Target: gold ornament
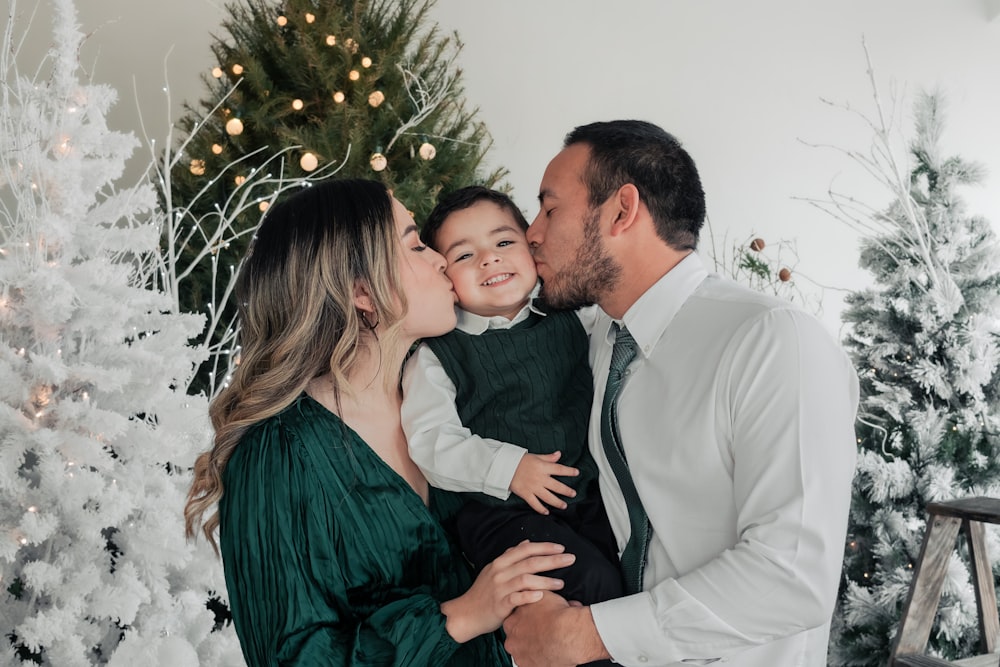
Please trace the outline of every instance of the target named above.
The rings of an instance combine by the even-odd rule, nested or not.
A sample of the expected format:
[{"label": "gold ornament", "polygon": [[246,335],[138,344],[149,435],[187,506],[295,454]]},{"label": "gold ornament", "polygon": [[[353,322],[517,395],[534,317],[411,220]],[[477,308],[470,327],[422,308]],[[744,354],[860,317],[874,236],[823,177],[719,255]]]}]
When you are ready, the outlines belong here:
[{"label": "gold ornament", "polygon": [[242,74],[244,70],[243,66],[237,63],[233,65],[231,69],[234,75],[240,75]]},{"label": "gold ornament", "polygon": [[232,118],[227,122],[225,127],[226,131],[229,135],[236,136],[241,134],[244,130],[244,126],[242,122],[239,118]]},{"label": "gold ornament", "polygon": [[298,111],[303,109],[304,105],[303,101],[300,99],[296,99],[292,101],[291,105],[294,110]]},{"label": "gold ornament", "polygon": [[361,65],[365,68],[369,68],[372,64],[372,61],[370,57],[364,56],[361,61]]},{"label": "gold ornament", "polygon": [[305,18],[306,22],[310,24],[314,22],[316,18],[314,14],[310,13],[306,13]]},{"label": "gold ornament", "polygon": [[216,66],[212,69],[211,73],[214,78],[220,78],[222,77],[224,73],[221,67]]},{"label": "gold ornament", "polygon": [[352,81],[358,81],[360,77],[360,73],[356,70],[351,70],[349,73],[349,79]]},{"label": "gold ornament", "polygon": [[192,159],[190,162],[190,171],[193,175],[200,176],[204,175],[206,170],[206,165],[204,160],[198,159]]},{"label": "gold ornament", "polygon": [[427,160],[432,160],[436,155],[436,150],[435,146],[428,142],[424,142],[419,148],[419,154],[422,159]]},{"label": "gold ornament", "polygon": [[368,98],[368,102],[372,107],[376,108],[382,104],[385,100],[385,96],[383,92],[376,90],[370,94]]},{"label": "gold ornament", "polygon": [[318,166],[318,159],[316,155],[310,152],[305,152],[300,159],[300,167],[305,171],[310,172],[315,170]]},{"label": "gold ornament", "polygon": [[345,98],[345,94],[341,91],[337,91],[332,96],[335,103],[339,104],[344,102]]},{"label": "gold ornament", "polygon": [[328,35],[325,41],[328,46],[332,46],[336,45],[336,37],[333,35]]},{"label": "gold ornament", "polygon": [[217,143],[212,145],[211,149],[213,153],[213,154],[218,155],[222,153],[223,152],[223,148],[219,143],[218,145]]},{"label": "gold ornament", "polygon": [[370,161],[371,168],[377,172],[383,171],[387,166],[387,159],[380,151],[372,154]]},{"label": "gold ornament", "polygon": [[288,18],[283,15],[279,15],[276,20],[278,25],[282,27],[284,27],[288,22]]}]

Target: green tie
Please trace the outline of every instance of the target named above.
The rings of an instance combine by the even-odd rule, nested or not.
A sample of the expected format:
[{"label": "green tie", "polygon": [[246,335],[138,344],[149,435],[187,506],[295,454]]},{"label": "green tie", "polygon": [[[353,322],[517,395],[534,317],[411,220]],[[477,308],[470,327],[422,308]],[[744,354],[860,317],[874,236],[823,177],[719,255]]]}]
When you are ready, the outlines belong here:
[{"label": "green tie", "polygon": [[651,532],[649,521],[633,482],[623,450],[618,426],[616,397],[620,388],[624,371],[636,355],[636,343],[627,329],[614,323],[616,335],[602,408],[601,421],[601,434],[603,446],[611,468],[617,479],[627,506],[631,530],[629,540],[621,556],[621,564],[626,594],[641,592],[643,573]]}]

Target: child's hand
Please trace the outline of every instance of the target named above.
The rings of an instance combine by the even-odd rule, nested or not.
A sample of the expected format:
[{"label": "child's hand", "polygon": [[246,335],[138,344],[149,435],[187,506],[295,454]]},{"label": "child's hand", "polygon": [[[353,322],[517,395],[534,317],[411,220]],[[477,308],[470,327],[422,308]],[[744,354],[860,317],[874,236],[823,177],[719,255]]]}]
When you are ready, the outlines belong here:
[{"label": "child's hand", "polygon": [[524,500],[537,512],[544,515],[550,514],[546,504],[559,509],[565,509],[567,505],[557,494],[570,498],[575,497],[576,492],[568,486],[554,477],[559,476],[579,476],[579,469],[557,464],[562,452],[554,452],[547,455],[525,454],[518,464],[510,485],[510,491]]}]

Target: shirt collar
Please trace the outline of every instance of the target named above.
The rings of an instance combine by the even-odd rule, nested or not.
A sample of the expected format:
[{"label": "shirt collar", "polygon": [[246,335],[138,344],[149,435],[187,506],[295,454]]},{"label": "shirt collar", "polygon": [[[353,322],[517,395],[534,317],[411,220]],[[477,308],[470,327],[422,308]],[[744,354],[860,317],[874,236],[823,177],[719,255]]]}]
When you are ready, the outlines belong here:
[{"label": "shirt collar", "polygon": [[684,303],[709,274],[697,252],[691,252],[642,294],[625,313],[622,321],[613,320],[609,323],[606,339],[609,345],[613,345],[615,341],[615,332],[610,323],[625,324],[644,356],[648,357],[668,325]]},{"label": "shirt collar", "polygon": [[457,320],[456,329],[474,335],[479,335],[490,329],[502,329],[509,328],[527,319],[532,312],[543,316],[547,314],[542,311],[535,305],[535,301],[538,297],[540,290],[540,282],[537,282],[529,296],[528,302],[512,320],[502,316],[485,317],[475,314],[456,306]]}]

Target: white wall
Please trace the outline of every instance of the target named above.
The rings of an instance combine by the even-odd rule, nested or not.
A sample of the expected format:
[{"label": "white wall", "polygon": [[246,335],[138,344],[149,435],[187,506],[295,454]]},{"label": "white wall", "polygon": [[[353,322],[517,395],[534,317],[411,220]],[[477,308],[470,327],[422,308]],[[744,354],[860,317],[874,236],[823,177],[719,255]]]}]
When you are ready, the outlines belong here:
[{"label": "white wall", "polygon": [[[798,287],[822,300],[824,321],[832,331],[838,330],[842,293],[816,284],[852,289],[867,284],[867,276],[857,268],[857,237],[840,223],[793,197],[821,197],[832,183],[874,205],[889,201],[845,158],[832,151],[806,147],[801,141],[865,150],[871,134],[859,119],[821,103],[820,97],[874,112],[861,40],[866,39],[882,94],[940,86],[950,103],[944,143],[947,151],[986,164],[990,172],[985,187],[965,192],[971,209],[989,218],[1000,232],[1000,24],[994,0],[841,0],[822,2],[795,0],[517,0],[438,0],[432,15],[446,31],[457,30],[466,46],[460,58],[468,102],[477,105],[495,140],[492,162],[510,168],[516,202],[533,217],[539,176],[568,130],[581,123],[624,117],[644,118],[659,124],[682,140],[701,168],[715,236],[740,241],[754,231],[769,241],[796,241]],[[109,121],[118,129],[138,129],[132,79],[148,131],[165,136],[164,57],[173,45],[167,64],[176,117],[180,100],[196,100],[202,92],[199,76],[213,65],[207,46],[224,13],[222,0],[77,0],[83,30],[94,31],[81,55],[96,81],[112,83],[123,99]],[[30,52],[46,45],[48,1],[19,0],[18,11],[38,10]],[[909,101],[899,109],[904,131],[909,131]]]}]

